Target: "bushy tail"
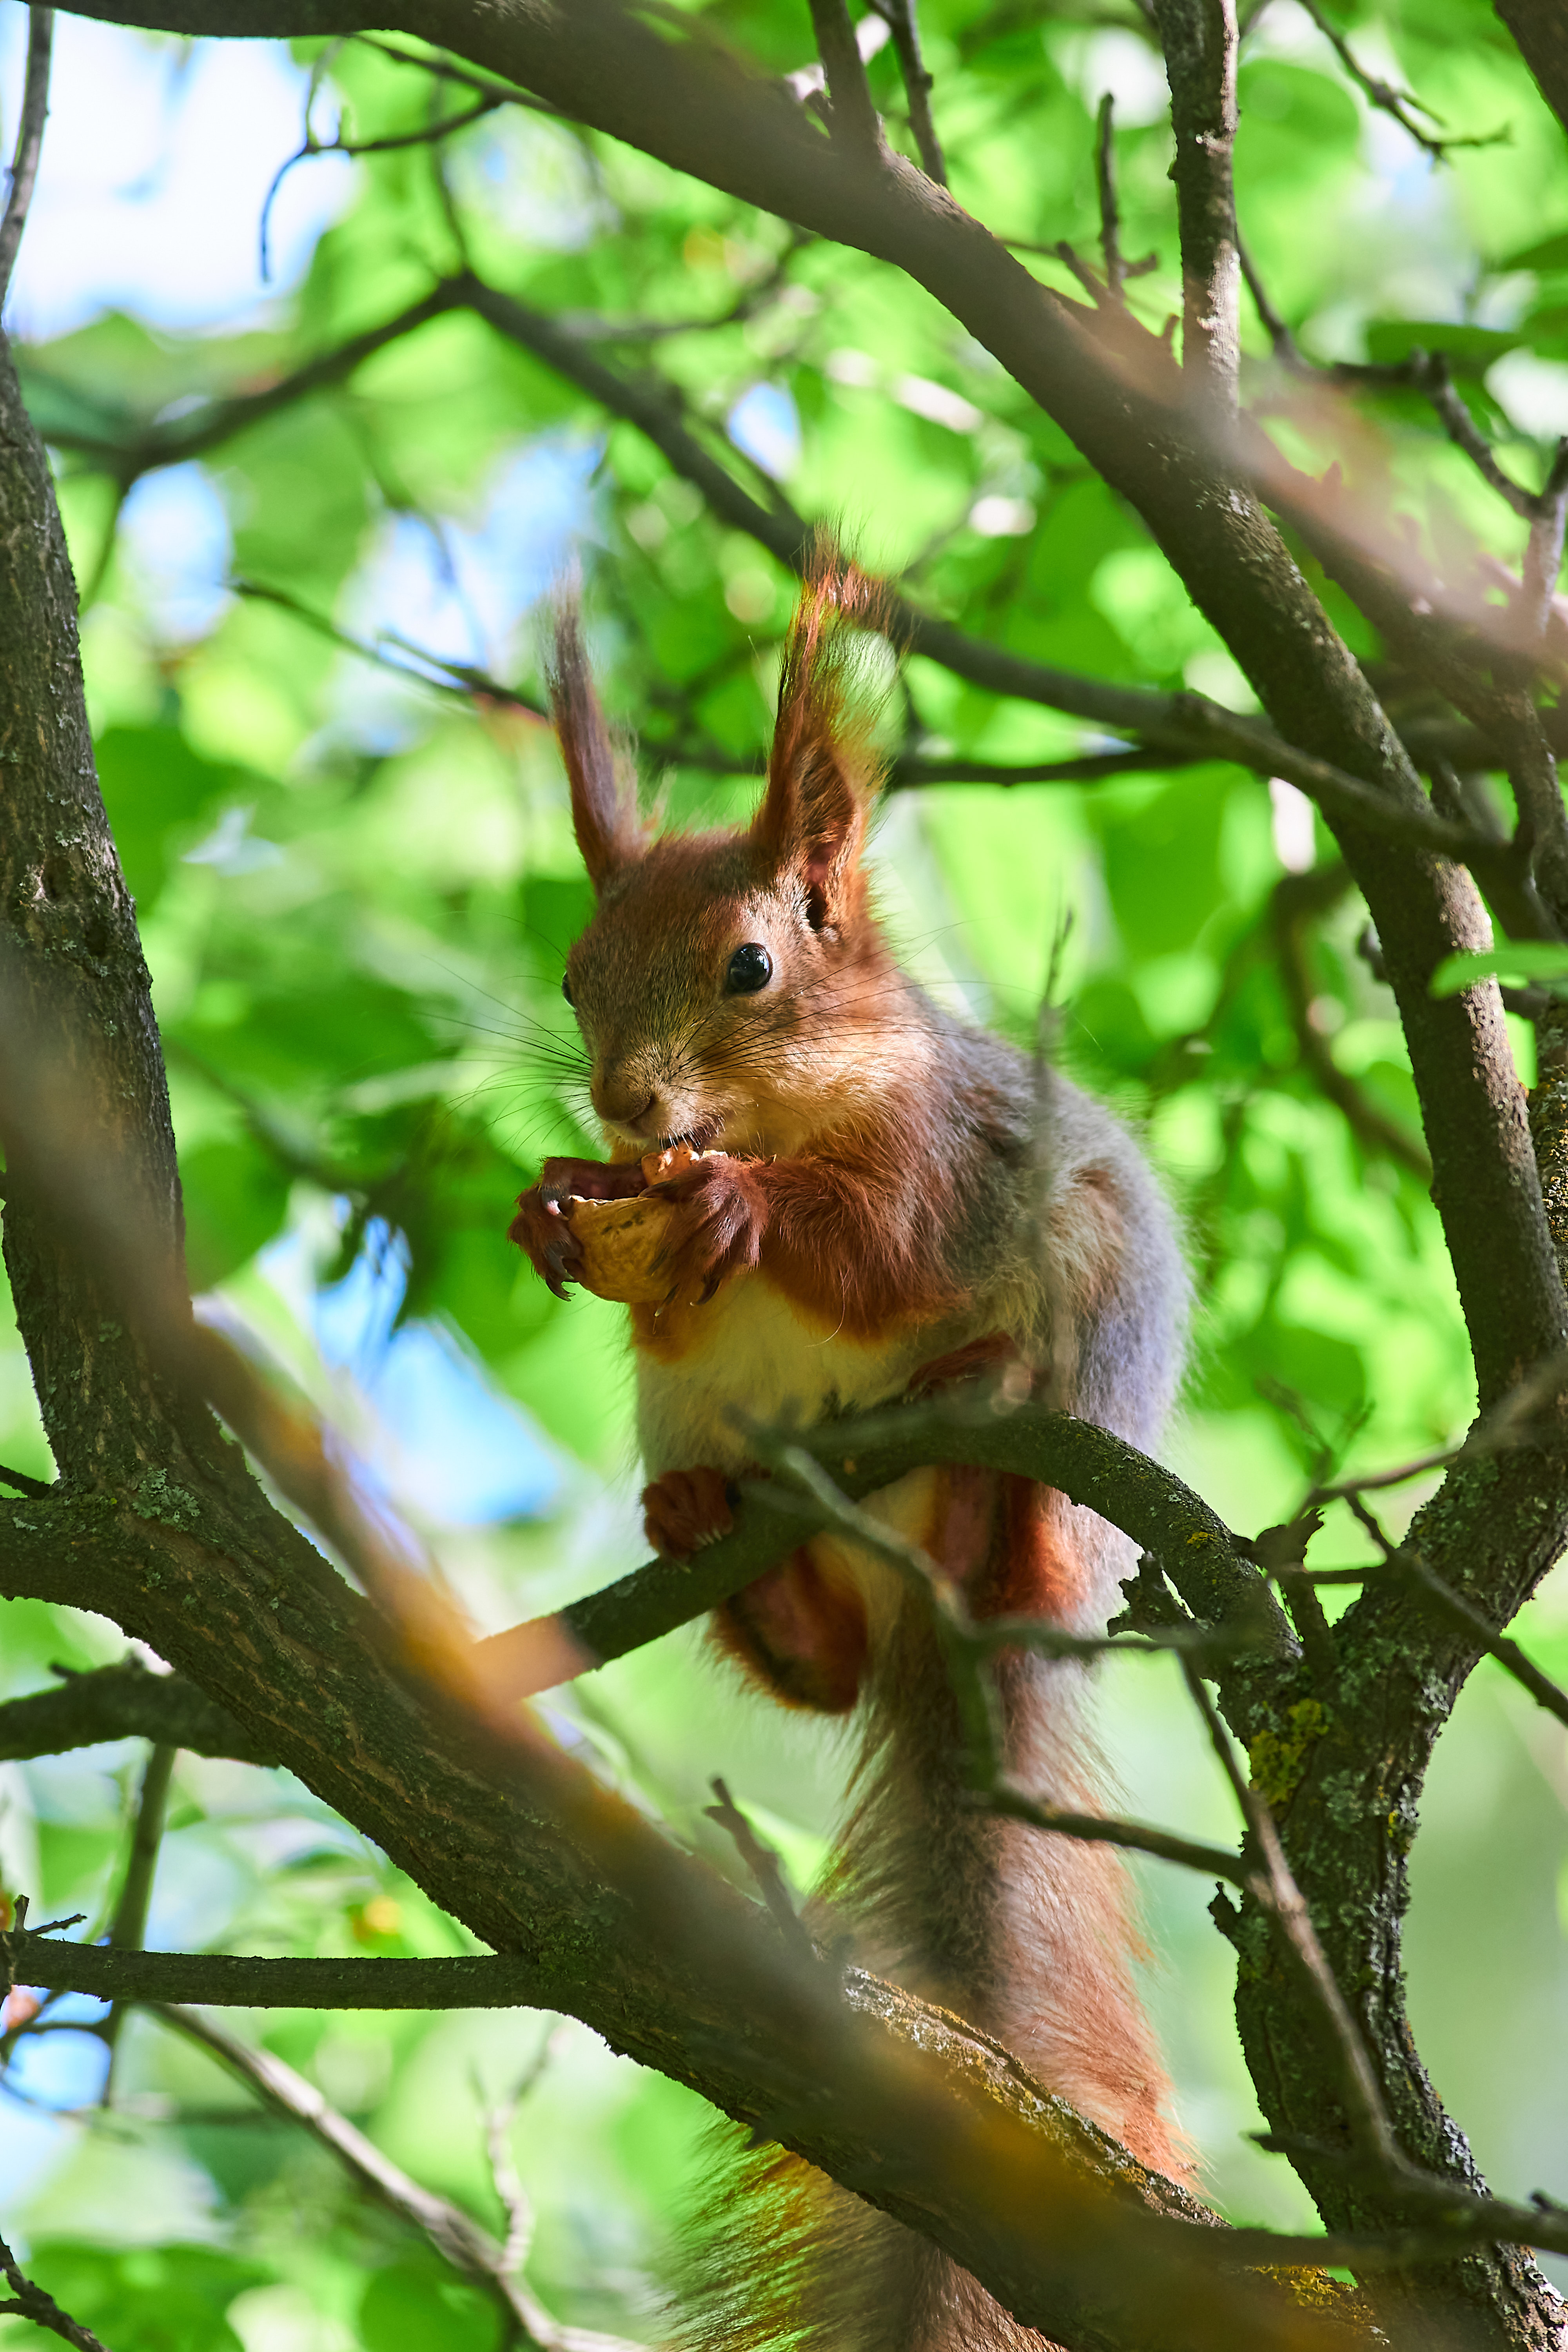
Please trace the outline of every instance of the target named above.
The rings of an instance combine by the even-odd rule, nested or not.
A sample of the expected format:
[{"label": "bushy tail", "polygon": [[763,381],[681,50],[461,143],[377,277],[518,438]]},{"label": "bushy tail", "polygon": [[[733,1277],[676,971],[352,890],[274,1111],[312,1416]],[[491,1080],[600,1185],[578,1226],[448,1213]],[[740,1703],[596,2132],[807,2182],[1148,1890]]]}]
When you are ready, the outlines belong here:
[{"label": "bushy tail", "polygon": [[[880,1645],[868,1696],[857,1805],[819,1900],[835,1932],[850,1927],[863,1965],[963,2015],[1006,2043],[1041,2082],[1121,2140],[1147,2164],[1182,2179],[1187,2168],[1163,2112],[1168,2090],[1133,1981],[1138,1944],[1124,1866],[1114,1850],[1053,1836],[979,1812],[969,1797],[957,1709],[928,1610],[911,1595]],[[1040,2352],[1044,2340],[1015,2321],[946,2255],[799,2161],[773,2149],[739,2157],[727,2194],[705,2221],[680,2326],[686,2352]],[[1103,1810],[1104,1780],[1095,1754],[1084,1669],[1012,1652],[997,1666],[1009,1777],[1071,1810]],[[1035,1489],[1032,1501],[1079,1589],[1104,1586],[1114,1536],[1089,1515]]]}]

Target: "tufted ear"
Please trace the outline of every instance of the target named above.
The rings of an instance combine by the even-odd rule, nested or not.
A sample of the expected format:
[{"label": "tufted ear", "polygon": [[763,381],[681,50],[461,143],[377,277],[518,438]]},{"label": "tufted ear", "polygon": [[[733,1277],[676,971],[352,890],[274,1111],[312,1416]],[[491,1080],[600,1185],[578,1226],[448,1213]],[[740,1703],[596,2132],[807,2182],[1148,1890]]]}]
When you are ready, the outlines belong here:
[{"label": "tufted ear", "polygon": [[636,808],[635,786],[620,769],[589,670],[575,603],[563,603],[557,611],[552,649],[548,667],[548,685],[554,724],[569,779],[574,832],[590,879],[597,892],[614,869],[641,855],[646,835]]},{"label": "tufted ear", "polygon": [[864,721],[847,717],[845,687],[850,629],[878,625],[874,586],[854,569],[826,559],[814,568],[795,613],[786,645],[767,787],[752,828],[752,840],[771,872],[795,871],[805,888],[812,927],[830,933],[842,923],[855,884],[879,770]]}]

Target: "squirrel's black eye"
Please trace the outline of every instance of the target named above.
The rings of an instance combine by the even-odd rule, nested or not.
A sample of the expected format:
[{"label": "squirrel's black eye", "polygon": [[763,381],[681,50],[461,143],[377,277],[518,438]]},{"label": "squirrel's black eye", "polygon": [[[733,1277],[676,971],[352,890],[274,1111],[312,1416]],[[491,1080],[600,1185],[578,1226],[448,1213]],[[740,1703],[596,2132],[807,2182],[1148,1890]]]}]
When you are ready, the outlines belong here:
[{"label": "squirrel's black eye", "polygon": [[766,948],[759,943],[748,943],[737,948],[731,959],[726,974],[726,986],[729,992],[743,993],[755,992],[766,985],[773,973],[772,959]]},{"label": "squirrel's black eye", "polygon": [[575,1003],[569,978],[563,976],[562,982],[562,993],[566,1003],[570,1006]]}]

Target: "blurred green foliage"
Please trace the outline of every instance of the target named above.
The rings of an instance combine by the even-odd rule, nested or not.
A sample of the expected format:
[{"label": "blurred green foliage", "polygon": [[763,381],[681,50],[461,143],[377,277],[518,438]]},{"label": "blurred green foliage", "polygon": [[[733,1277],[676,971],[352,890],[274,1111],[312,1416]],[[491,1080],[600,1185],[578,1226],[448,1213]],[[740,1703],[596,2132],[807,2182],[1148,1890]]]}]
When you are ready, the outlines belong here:
[{"label": "blurred green foliage", "polygon": [[[321,391],[252,417],[166,475],[116,461],[159,418],[165,436],[413,304],[458,261],[568,324],[624,376],[654,372],[702,445],[764,499],[769,475],[931,608],[1021,655],[1249,706],[1246,683],[1131,515],[927,295],[865,257],[805,241],[610,142],[514,108],[429,151],[366,157],[300,284],[226,333],[179,337],[117,314],[23,353],[30,401],[58,455],[105,797],[139,912],[169,1062],[195,1282],[365,1449],[480,1622],[501,1625],[589,1588],[638,1558],[625,1359],[616,1309],[550,1299],[504,1238],[511,1202],[549,1150],[592,1150],[560,965],[588,906],[548,729],[521,704],[464,690],[454,662],[539,698],[535,603],[577,550],[603,690],[673,819],[701,822],[745,808],[793,586],[630,426],[466,312],[437,318]],[[1191,1382],[1172,1458],[1242,1528],[1286,1517],[1321,1454],[1383,1465],[1448,1440],[1472,1404],[1466,1350],[1435,1215],[1418,1175],[1363,1142],[1312,1083],[1270,928],[1280,859],[1329,861],[1327,838],[1249,775],[1197,766],[1063,789],[943,787],[890,796],[875,848],[884,907],[910,962],[936,991],[1026,1037],[1064,916],[1067,1064],[1137,1122],[1186,1220],[1199,1295]],[[1437,167],[1352,88],[1304,15],[1276,0],[1247,43],[1237,171],[1245,236],[1275,300],[1312,354],[1384,360],[1440,345],[1509,465],[1537,480],[1568,388],[1568,156],[1484,0],[1363,0],[1345,23],[1364,63],[1409,85],[1458,133],[1508,132]],[[94,2109],[96,2047],[64,2034],[17,2057],[5,2219],[40,2279],[120,2352],[485,2349],[494,2313],[187,2046],[140,2018],[124,2038],[111,2109]],[[1412,2008],[1426,2062],[1504,2190],[1568,2180],[1563,1736],[1485,1672],[1444,1740],[1414,1865]],[[1160,67],[1140,18],[926,0],[921,26],[957,195],[1023,247],[1095,244],[1094,108],[1114,87],[1124,250],[1159,257],[1131,298],[1152,322],[1181,305]],[[183,1759],[160,1868],[153,1939],[229,1950],[452,1952],[469,1938],[285,1776]],[[704,2111],[565,2027],[512,2137],[539,2221],[530,2277],[564,2316],[645,2336],[672,2219],[700,2167]],[[742,1699],[688,1633],[551,1703],[559,1733],[728,1869],[700,1806],[721,1770],[805,1884],[822,1855],[846,1761],[831,1736]],[[499,2227],[481,2115],[531,2065],[547,2020],[304,2016],[248,2021],[401,2162]],[[345,1276],[396,1262],[403,1328],[438,1335],[447,1365],[514,1410],[517,1451],[547,1465],[548,1505],[510,1518],[431,1502],[388,1429],[372,1357],[327,1346],[316,1302]],[[1229,1962],[1192,1881],[1148,1874],[1154,2003],[1214,2192],[1237,2217],[1305,2218],[1291,2176],[1240,2139],[1256,2114],[1228,2021]],[[0,1868],[47,1912],[106,1916],[139,1759],[121,1748],[1,1771]],[[1415,1097],[1391,1001],[1356,950],[1365,912],[1347,889],[1306,932],[1310,1024],[1372,1106],[1415,1137]],[[1168,1675],[1128,1661],[1106,1689],[1108,1744],[1133,1811],[1228,1839],[1226,1797]],[[1365,463],[1414,532],[1463,526],[1510,558],[1520,531],[1409,394],[1367,394]],[[912,661],[889,698],[889,729],[922,756],[1037,762],[1085,748],[1078,723]],[[366,43],[301,49],[363,138],[427,121],[428,78]],[[5,1688],[119,1653],[104,1623],[17,1603],[0,1612]],[[805,9],[716,0],[713,21],[781,72],[808,62]],[[0,1360],[0,1458],[47,1475],[47,1451],[15,1334]],[[1308,450],[1325,428],[1286,404],[1249,317],[1249,390]],[[1522,1629],[1544,1665],[1568,1672],[1568,1606],[1547,1588]],[[878,102],[902,120],[890,47],[870,68]],[[1348,1520],[1323,1538],[1324,1564],[1364,1553]],[[1498,2042],[1473,2032],[1479,2015],[1523,2021]]]}]

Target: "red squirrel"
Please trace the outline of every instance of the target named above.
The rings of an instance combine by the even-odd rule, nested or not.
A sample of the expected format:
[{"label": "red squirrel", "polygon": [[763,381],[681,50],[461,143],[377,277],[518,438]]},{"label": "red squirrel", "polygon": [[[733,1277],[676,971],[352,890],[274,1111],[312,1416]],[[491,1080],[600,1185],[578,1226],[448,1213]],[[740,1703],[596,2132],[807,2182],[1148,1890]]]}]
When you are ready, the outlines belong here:
[{"label": "red squirrel", "polygon": [[[749,828],[653,836],[641,821],[593,690],[574,615],[560,619],[550,685],[576,832],[598,907],[568,956],[563,987],[592,1062],[591,1091],[611,1160],[552,1160],[521,1203],[511,1234],[561,1296],[579,1265],[562,1202],[644,1191],[643,1156],[680,1140],[707,1154],[668,1183],[668,1303],[630,1308],[649,1542],[677,1559],[731,1525],[732,1482],[749,1465],[742,1420],[808,1423],[924,1392],[987,1361],[1015,1360],[1051,1402],[1150,1447],[1180,1374],[1186,1283],[1171,1213],[1134,1141],[1102,1106],[1053,1076],[1045,1135],[1028,1057],[941,1009],[900,970],[875,915],[862,858],[879,763],[845,692],[845,659],[857,625],[876,625],[876,590],[854,568],[824,562],[805,587],[788,636],[764,796]],[[858,1801],[828,1890],[867,1962],[994,2032],[1047,2084],[1158,2168],[1182,2176],[1184,2161],[1163,2113],[1168,2091],[1132,1979],[1136,1942],[1119,1856],[984,1815],[966,1799],[959,1723],[928,1609],[886,1566],[826,1535],[805,1545],[718,1612],[717,1638],[750,1677],[786,1705],[864,1717]],[[752,2160],[752,2221],[725,2224],[726,2278],[692,2339],[726,2348],[794,2342],[818,2352],[973,2352],[1040,2346],[946,2257],[792,2159]],[[1100,1630],[1131,1562],[1127,1539],[1051,1489],[989,1471],[918,1470],[867,1504],[939,1559],[977,1614],[1037,1612],[1074,1630]],[[1080,1668],[1008,1652],[996,1665],[1009,1774],[1060,1803],[1094,1808],[1101,1788]]]}]

